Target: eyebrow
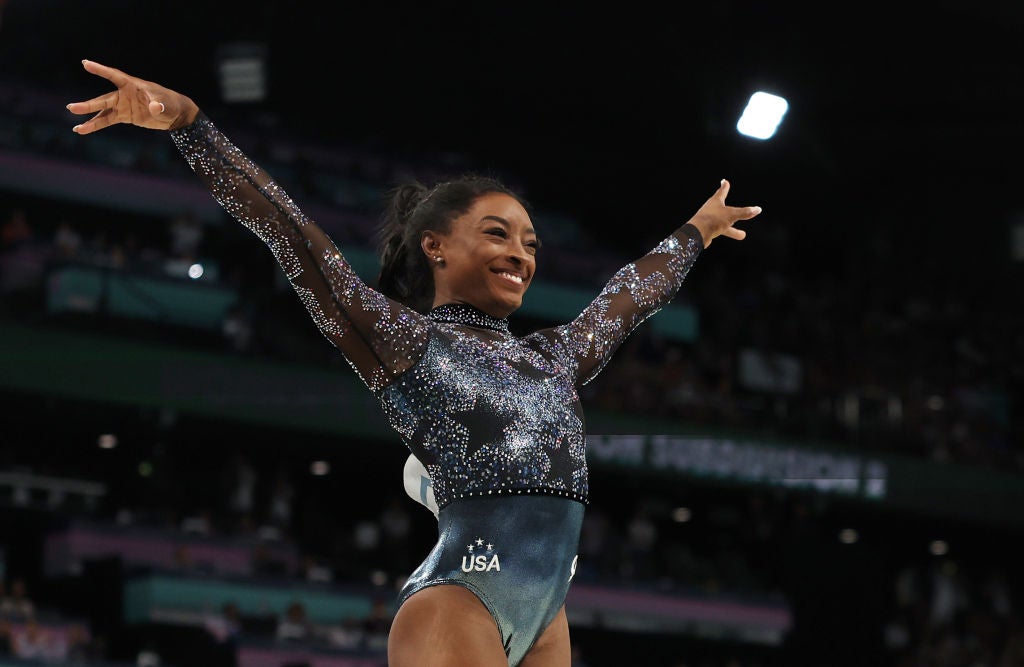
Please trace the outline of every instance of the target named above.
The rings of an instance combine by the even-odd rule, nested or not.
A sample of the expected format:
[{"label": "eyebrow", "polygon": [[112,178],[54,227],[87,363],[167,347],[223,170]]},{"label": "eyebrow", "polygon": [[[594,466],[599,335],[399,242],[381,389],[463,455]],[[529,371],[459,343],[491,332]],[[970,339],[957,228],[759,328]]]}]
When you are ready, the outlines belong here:
[{"label": "eyebrow", "polygon": [[[490,220],[495,221],[511,229],[511,223],[507,220],[499,216],[491,215],[486,215],[481,218],[481,221]],[[529,227],[525,230],[527,234],[532,234],[536,236],[536,232],[533,227]],[[537,240],[539,241],[539,237]]]}]

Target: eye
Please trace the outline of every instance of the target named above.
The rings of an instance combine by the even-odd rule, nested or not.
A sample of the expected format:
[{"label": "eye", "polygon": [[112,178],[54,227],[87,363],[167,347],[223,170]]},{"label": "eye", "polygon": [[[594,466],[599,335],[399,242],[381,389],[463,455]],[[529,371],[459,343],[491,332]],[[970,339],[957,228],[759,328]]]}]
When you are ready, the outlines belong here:
[{"label": "eye", "polygon": [[507,238],[507,232],[503,228],[498,227],[494,228],[488,229],[485,233],[497,236],[503,238]]}]

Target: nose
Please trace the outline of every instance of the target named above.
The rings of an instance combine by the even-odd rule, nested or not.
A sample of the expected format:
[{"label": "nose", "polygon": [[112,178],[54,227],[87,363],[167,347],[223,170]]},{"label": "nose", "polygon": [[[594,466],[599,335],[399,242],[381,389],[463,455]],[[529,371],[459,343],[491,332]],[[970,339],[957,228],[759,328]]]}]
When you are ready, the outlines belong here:
[{"label": "nose", "polygon": [[511,245],[509,256],[509,259],[517,264],[523,264],[529,261],[531,257],[525,246],[521,243]]}]

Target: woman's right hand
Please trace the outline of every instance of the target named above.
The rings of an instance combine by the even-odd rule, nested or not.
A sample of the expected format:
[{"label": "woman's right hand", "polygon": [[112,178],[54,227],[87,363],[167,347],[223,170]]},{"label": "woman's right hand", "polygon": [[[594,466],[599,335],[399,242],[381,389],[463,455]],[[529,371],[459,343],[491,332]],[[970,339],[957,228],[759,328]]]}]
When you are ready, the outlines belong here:
[{"label": "woman's right hand", "polygon": [[192,124],[199,112],[199,108],[190,98],[154,83],[126,74],[120,70],[102,65],[93,61],[83,60],[82,64],[86,71],[106,79],[115,86],[116,90],[86,101],[69,103],[66,108],[73,114],[95,114],[92,118],[74,127],[73,131],[82,135],[91,133],[118,123],[126,123],[146,128],[162,130],[173,130]]}]

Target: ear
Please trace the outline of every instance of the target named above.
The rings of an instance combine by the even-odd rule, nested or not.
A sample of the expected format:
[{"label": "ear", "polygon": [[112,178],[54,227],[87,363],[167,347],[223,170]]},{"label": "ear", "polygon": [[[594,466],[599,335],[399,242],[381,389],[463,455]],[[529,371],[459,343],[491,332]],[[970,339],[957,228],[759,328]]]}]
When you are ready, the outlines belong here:
[{"label": "ear", "polygon": [[425,230],[421,236],[421,248],[428,258],[437,255],[437,251],[441,248],[441,235],[431,230]]}]

